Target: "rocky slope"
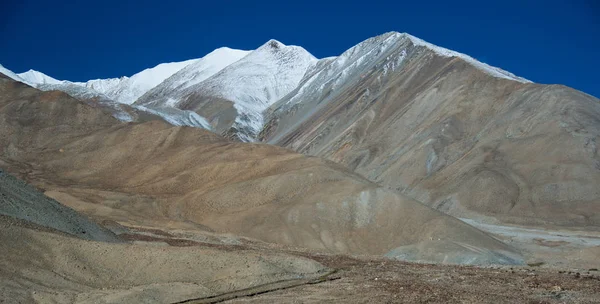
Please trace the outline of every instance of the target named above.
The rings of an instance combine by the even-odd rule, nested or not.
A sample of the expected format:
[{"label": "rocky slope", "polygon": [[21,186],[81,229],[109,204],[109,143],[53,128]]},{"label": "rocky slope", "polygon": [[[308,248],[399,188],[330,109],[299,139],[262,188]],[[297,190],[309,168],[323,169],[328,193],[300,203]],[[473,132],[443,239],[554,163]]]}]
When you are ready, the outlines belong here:
[{"label": "rocky slope", "polygon": [[0,215],[13,218],[20,219],[27,222],[59,231],[84,239],[111,242],[119,242],[118,237],[106,229],[101,227],[84,216],[69,208],[46,196],[33,187],[18,179],[4,172],[0,168]]},{"label": "rocky slope", "polygon": [[316,70],[304,77],[299,87],[271,107],[260,139],[268,143],[284,146],[306,154],[324,157],[347,166],[371,180],[454,216],[478,219],[483,221],[513,223],[528,225],[553,225],[591,229],[600,228],[600,193],[596,185],[600,184],[600,159],[596,146],[600,133],[600,100],[564,86],[534,84],[501,70],[476,62],[470,57],[434,46],[407,34],[389,33],[366,41],[337,58],[327,59],[318,64]]}]

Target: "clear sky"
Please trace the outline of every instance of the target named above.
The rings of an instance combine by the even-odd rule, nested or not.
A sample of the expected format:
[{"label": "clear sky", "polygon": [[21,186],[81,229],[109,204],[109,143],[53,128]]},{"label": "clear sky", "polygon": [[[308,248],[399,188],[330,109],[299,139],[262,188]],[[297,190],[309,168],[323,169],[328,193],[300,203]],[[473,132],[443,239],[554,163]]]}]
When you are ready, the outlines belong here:
[{"label": "clear sky", "polygon": [[0,4],[0,64],[16,72],[35,69],[59,79],[82,81],[89,79],[128,76],[159,63],[198,58],[221,46],[243,49],[255,49],[271,38],[290,44],[302,46],[317,57],[338,55],[364,39],[390,31],[406,32],[438,45],[468,54],[482,61],[539,83],[562,83],[600,98],[600,0],[578,0],[428,1],[391,1],[369,0],[358,1],[268,0],[245,1],[223,0],[203,1],[163,0],[129,1],[125,0],[71,1],[2,0]]}]

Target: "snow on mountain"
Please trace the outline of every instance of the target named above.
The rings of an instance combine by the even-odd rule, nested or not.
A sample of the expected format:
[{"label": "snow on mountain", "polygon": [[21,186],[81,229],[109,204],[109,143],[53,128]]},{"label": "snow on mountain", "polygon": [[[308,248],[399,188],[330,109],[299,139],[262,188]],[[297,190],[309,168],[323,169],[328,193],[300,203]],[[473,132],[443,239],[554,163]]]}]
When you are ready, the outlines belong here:
[{"label": "snow on mountain", "polygon": [[[31,85],[43,91],[57,90],[62,91],[77,99],[90,101],[94,99],[97,104],[110,111],[115,118],[125,122],[130,122],[136,120],[130,111],[125,108],[126,106],[113,100],[108,96],[100,92],[104,90],[114,93],[114,90],[108,90],[124,83],[121,79],[91,80],[86,83],[78,83],[57,80],[38,71],[30,70],[24,73],[16,74],[0,65],[0,72],[17,81]],[[135,106],[132,108],[139,112],[143,112],[158,116],[170,124],[178,126],[187,126],[207,129],[211,129],[210,124],[201,116],[194,112],[181,110],[173,108],[162,108],[156,109],[140,106]],[[129,79],[129,83],[140,84],[137,88],[150,85],[157,82],[163,77],[171,72],[173,65],[166,64],[162,64],[154,68],[146,70],[135,75]]]},{"label": "snow on mountain", "polygon": [[286,110],[295,104],[305,101],[321,99],[327,96],[331,96],[332,92],[340,91],[342,87],[350,85],[359,80],[362,74],[380,64],[380,71],[381,75],[385,75],[391,71],[399,67],[407,52],[397,52],[398,48],[398,44],[402,42],[401,35],[397,33],[388,33],[383,35],[371,38],[364,41],[349,49],[339,56],[321,59],[312,69],[308,71],[297,87],[275,105],[278,111]]},{"label": "snow on mountain", "polygon": [[59,90],[81,100],[94,100],[99,105],[110,111],[113,116],[119,120],[125,122],[129,122],[136,121],[136,118],[128,111],[128,107],[131,107],[139,112],[143,112],[160,117],[165,121],[176,126],[185,126],[201,128],[210,130],[211,126],[205,118],[194,112],[167,107],[154,108],[134,105],[128,105],[114,101],[107,96],[94,90],[94,89],[65,81],[59,84],[38,84],[37,88],[44,91],[55,90]]},{"label": "snow on mountain", "polygon": [[110,91],[114,88],[118,86],[120,82],[128,79],[128,77],[124,76],[120,78],[115,78],[99,79],[89,80],[86,82],[73,82],[73,84],[89,89],[90,89],[107,96],[105,93]]},{"label": "snow on mountain", "polygon": [[303,48],[296,46],[287,46],[275,40],[271,40],[239,61],[229,66],[214,76],[199,84],[193,89],[202,89],[206,93],[223,98],[234,101],[236,105],[249,108],[258,107],[262,109],[280,99],[296,87],[308,69],[319,61]]},{"label": "snow on mountain", "polygon": [[63,81],[57,80],[39,71],[32,70],[16,75],[22,80],[43,90],[59,90],[64,91],[77,98],[92,98],[97,97],[114,101],[125,104],[131,104],[142,95],[159,84],[164,80],[191,63],[195,63],[196,59],[180,62],[164,63],[142,71],[130,77],[90,80],[86,82],[79,82]]},{"label": "snow on mountain", "polygon": [[183,110],[171,107],[153,108],[137,105],[132,105],[135,109],[155,115],[159,116],[167,122],[173,125],[178,126],[187,126],[206,129],[211,131],[211,126],[209,122],[203,117],[193,111]]},{"label": "snow on mountain", "polygon": [[137,100],[135,104],[154,105],[165,105],[172,106],[178,103],[182,96],[181,96],[185,89],[201,82],[212,76],[224,68],[233,63],[248,55],[250,51],[237,50],[223,47],[213,51],[202,58],[180,70],[146,93]]},{"label": "snow on mountain", "polygon": [[60,84],[64,82],[59,80],[58,80],[38,71],[32,70],[31,69],[28,71],[23,73],[17,74],[18,76],[29,83],[36,84]]},{"label": "snow on mountain", "polygon": [[0,73],[1,73],[14,80],[17,81],[31,85],[31,84],[26,81],[10,70],[1,65],[0,66]]},{"label": "snow on mountain", "polygon": [[[312,69],[308,71],[298,87],[278,103],[284,110],[301,101],[314,99],[319,95],[326,95],[343,87],[351,84],[356,81],[360,80],[361,75],[374,68],[378,69],[379,77],[385,77],[389,73],[398,69],[407,55],[407,51],[412,47],[424,47],[440,56],[449,57],[458,57],[466,61],[475,67],[493,76],[521,82],[530,82],[525,79],[503,70],[480,62],[466,55],[433,45],[411,35],[404,33],[391,32],[365,40],[340,55],[341,56],[322,59]],[[287,106],[282,105],[284,102]]]},{"label": "snow on mountain", "polygon": [[478,61],[467,55],[436,46],[406,33],[390,32],[361,42],[339,56],[318,60],[303,48],[296,46],[287,46],[276,40],[269,41],[254,51],[236,50],[224,47],[217,49],[200,59],[160,64],[129,77],[90,80],[86,82],[60,81],[33,69],[18,75],[0,66],[0,71],[13,79],[29,84],[43,90],[61,90],[79,99],[91,99],[140,106],[139,111],[151,112],[174,124],[209,127],[203,116],[184,110],[194,111],[208,117],[213,124],[219,123],[219,133],[229,127],[241,140],[253,142],[264,125],[264,111],[277,102],[271,111],[284,111],[303,101],[330,98],[356,83],[368,72],[377,73],[379,78],[387,77],[401,68],[408,54],[427,50],[436,55],[446,57],[457,57],[492,76],[522,82],[530,81],[505,71]]},{"label": "snow on mountain", "polygon": [[125,104],[132,104],[141,96],[180,70],[197,61],[199,59],[194,59],[186,61],[160,64],[152,68],[146,69],[130,77],[91,80],[84,83],[75,83],[94,90],[107,96],[114,101]]},{"label": "snow on mountain", "polygon": [[[336,100],[346,91],[355,87],[366,77],[374,77],[377,84],[385,84],[389,78],[401,72],[408,58],[415,58],[419,54],[426,54],[418,60],[427,60],[428,56],[435,55],[445,57],[456,57],[460,58],[476,68],[492,76],[520,82],[530,82],[505,71],[480,62],[466,55],[436,46],[405,33],[390,32],[366,40],[351,48],[338,57],[326,58],[321,60],[309,70],[295,89],[272,106],[264,113],[266,120],[261,138],[267,137],[270,143],[276,142],[287,133],[280,130],[270,135],[278,126],[285,126],[292,130],[306,121],[311,119],[330,100]],[[371,92],[367,89],[364,96],[368,96]]]},{"label": "snow on mountain", "polygon": [[106,101],[113,101],[109,97],[93,89],[82,86],[78,84],[67,81],[62,82],[57,84],[35,84],[34,86],[39,89],[43,91],[47,91],[54,90],[62,91],[73,97],[81,100],[88,99],[96,99]]},{"label": "snow on mountain", "polygon": [[531,81],[521,77],[519,77],[509,72],[496,67],[491,66],[481,62],[467,55],[431,44],[421,39],[406,33],[400,34],[409,38],[413,43],[414,45],[418,45],[423,46],[433,51],[441,56],[448,57],[458,57],[466,61],[481,70],[495,77],[503,78],[520,82],[525,83],[531,83]]},{"label": "snow on mountain", "polygon": [[303,48],[296,46],[287,46],[277,40],[271,40],[238,61],[230,65],[206,80],[184,90],[181,96],[186,97],[194,93],[194,100],[190,101],[187,101],[186,107],[193,108],[195,100],[218,98],[231,101],[238,112],[232,127],[236,132],[237,137],[244,141],[254,141],[263,125],[263,119],[262,112],[272,104],[291,91],[296,87],[308,69],[319,61]]}]

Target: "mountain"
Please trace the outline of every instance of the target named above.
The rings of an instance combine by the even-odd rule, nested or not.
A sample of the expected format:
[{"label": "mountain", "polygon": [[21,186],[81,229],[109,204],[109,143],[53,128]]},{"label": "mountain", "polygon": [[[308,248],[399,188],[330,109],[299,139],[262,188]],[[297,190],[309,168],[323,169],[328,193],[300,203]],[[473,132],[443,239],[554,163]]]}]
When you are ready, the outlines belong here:
[{"label": "mountain", "polygon": [[199,83],[212,76],[224,68],[233,63],[248,55],[250,51],[237,50],[223,47],[215,50],[202,58],[180,70],[146,93],[137,100],[136,103],[151,106],[172,106],[177,104],[180,100],[182,92],[189,87]]},{"label": "mountain", "polygon": [[163,63],[151,68],[146,69],[130,77],[126,77],[107,79],[90,80],[84,83],[76,83],[101,93],[113,100],[120,103],[127,104],[131,104],[137,100],[142,95],[185,67],[198,61],[198,58],[181,62]]},{"label": "mountain", "polygon": [[90,80],[86,82],[59,81],[43,73],[32,70],[16,75],[28,83],[45,90],[59,90],[67,92],[71,95],[80,98],[87,98],[98,97],[111,100],[123,104],[131,104],[138,98],[184,67],[197,61],[197,59],[194,59],[181,62],[163,63],[151,68],[146,69],[129,77]]},{"label": "mountain", "polygon": [[207,118],[218,133],[228,133],[233,137],[246,141],[253,141],[263,125],[262,111],[292,90],[297,86],[307,69],[316,63],[316,58],[299,46],[287,46],[275,40],[271,40],[238,61],[231,64],[212,76],[194,85],[181,85],[181,79],[186,77],[188,71],[184,70],[172,76],[166,83],[170,81],[176,84],[175,88],[164,90],[166,95],[151,96],[148,94],[136,102],[136,104],[166,104],[182,109],[194,111]]},{"label": "mountain", "polygon": [[45,91],[58,90],[83,100],[98,100],[104,106],[113,110],[115,117],[128,122],[136,119],[128,109],[124,110],[118,103],[132,106],[135,111],[141,111],[161,117],[171,123],[211,129],[223,134],[245,141],[253,141],[262,127],[262,111],[287,93],[295,88],[307,69],[318,60],[301,47],[285,45],[275,40],[270,40],[255,51],[245,51],[226,48],[219,48],[202,58],[180,62],[162,64],[129,77],[90,80],[86,82],[59,81],[43,73],[31,70],[16,78]]},{"label": "mountain", "polygon": [[[79,83],[57,80],[34,70],[17,75],[0,66],[0,241],[0,302],[47,303],[214,303],[253,295],[238,301],[275,302],[408,302],[489,301],[513,303],[568,299],[594,303],[598,289],[591,285],[600,249],[600,158],[596,144],[600,136],[600,100],[564,86],[537,84],[459,53],[430,44],[409,34],[392,32],[363,41],[339,56],[317,59],[302,48],[271,40],[252,52],[220,48],[198,60],[160,65],[132,76]],[[409,263],[396,261],[500,266],[487,268]],[[517,291],[509,292],[497,286],[510,284]],[[552,267],[587,270],[560,272]]]},{"label": "mountain", "polygon": [[2,67],[2,71],[6,73],[5,75],[13,75],[14,80],[30,85],[44,91],[62,91],[73,97],[83,101],[91,105],[102,108],[111,113],[116,118],[124,122],[141,121],[160,119],[177,126],[188,126],[207,129],[211,129],[210,125],[205,118],[192,111],[182,110],[171,107],[159,107],[153,108],[144,106],[130,105],[113,100],[109,96],[99,92],[93,87],[109,92],[111,91],[106,88],[110,86],[117,87],[126,87],[127,83],[137,83],[142,85],[132,85],[130,90],[122,90],[123,93],[132,92],[159,80],[166,72],[164,71],[173,68],[170,64],[162,64],[153,69],[149,69],[139,73],[130,78],[123,78],[122,81],[117,79],[95,80],[87,82],[88,86],[84,83],[78,83],[57,80],[40,72],[32,70],[19,74],[14,74],[9,70]]},{"label": "mountain", "polygon": [[231,142],[211,132],[197,128],[176,127],[160,121],[121,123],[101,108],[91,106],[60,92],[45,92],[5,79],[0,80],[0,147],[0,165],[44,189],[46,194],[60,202],[93,218],[159,229],[165,225],[172,228],[197,227],[220,233],[230,233],[273,243],[303,247],[326,252],[383,255],[406,259],[421,260],[420,252],[435,249],[442,254],[421,259],[426,261],[478,264],[520,264],[523,258],[509,246],[462,222],[401,195],[395,194],[336,164],[313,157],[307,157],[282,148],[269,145]]},{"label": "mountain", "polygon": [[[173,74],[144,94],[129,108],[116,105],[108,92],[134,78],[146,79],[150,76],[90,81],[84,85],[71,83],[53,84],[51,78],[31,72],[26,79],[49,82],[36,85],[43,90],[59,89],[79,98],[101,100],[122,121],[137,121],[160,118],[172,124],[208,128],[227,137],[244,141],[260,141],[289,148],[305,154],[324,157],[339,163],[390,189],[457,217],[513,224],[552,225],[567,227],[600,226],[600,218],[586,213],[596,208],[600,194],[594,189],[599,177],[596,168],[600,162],[596,152],[598,103],[596,98],[565,87],[535,84],[511,73],[480,62],[466,55],[442,48],[405,33],[391,32],[362,42],[339,56],[317,60],[304,49],[272,40],[251,52],[220,48],[198,60],[184,63],[164,73],[156,68],[135,75]],[[468,187],[471,183],[484,185],[479,193]]]},{"label": "mountain", "polygon": [[323,157],[342,164],[374,182],[459,218],[469,218],[484,222],[557,227],[592,230],[600,228],[600,193],[596,185],[600,184],[600,157],[596,147],[600,132],[600,100],[564,86],[535,84],[512,74],[476,61],[470,57],[432,45],[408,34],[388,33],[365,41],[338,57],[324,60],[305,76],[298,87],[267,110],[267,121],[260,135],[261,141],[289,148],[304,154]]},{"label": "mountain", "polygon": [[31,70],[28,71],[23,73],[17,74],[20,78],[24,80],[28,83],[35,84],[60,84],[64,81],[60,81],[42,73],[34,70],[29,69]]}]

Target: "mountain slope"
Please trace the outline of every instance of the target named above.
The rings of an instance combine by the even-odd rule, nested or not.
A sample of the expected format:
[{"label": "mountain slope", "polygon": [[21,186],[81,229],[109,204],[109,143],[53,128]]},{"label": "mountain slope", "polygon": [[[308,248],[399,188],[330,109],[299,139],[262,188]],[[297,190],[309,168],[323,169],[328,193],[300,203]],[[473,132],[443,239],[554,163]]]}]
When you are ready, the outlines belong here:
[{"label": "mountain slope", "polygon": [[[181,240],[160,239],[169,241],[162,246],[158,245],[128,242],[124,236],[132,236],[130,228],[117,225],[123,233],[118,236],[74,211],[45,196],[34,188],[0,170],[0,285],[0,302],[15,303],[169,303],[216,295],[254,287],[266,291],[277,288],[268,285],[285,280],[289,282],[312,280],[327,274],[328,270],[315,261],[285,254],[244,249],[235,251],[228,248],[208,248],[210,244],[195,243],[194,247],[180,248]],[[138,235],[142,240],[146,235]]]},{"label": "mountain slope", "polygon": [[0,215],[23,220],[34,224],[54,229],[83,239],[110,242],[119,242],[116,236],[105,228],[101,227],[84,216],[46,196],[33,187],[20,180],[13,177],[0,169]]},{"label": "mountain slope", "polygon": [[174,127],[159,121],[122,124],[99,108],[93,108],[59,92],[43,92],[6,79],[0,79],[0,146],[7,147],[0,152],[0,164],[46,190],[46,194],[75,209],[97,218],[150,227],[206,227],[220,233],[232,233],[271,242],[304,247],[328,252],[382,255],[388,253],[393,257],[413,259],[421,257],[412,246],[420,243],[425,250],[434,246],[443,254],[426,260],[473,264],[504,263],[521,263],[521,258],[511,248],[468,225],[407,198],[387,191],[338,165],[313,157],[306,157],[282,148],[267,145],[230,142],[210,132],[196,128]]},{"label": "mountain slope", "polygon": [[[263,124],[262,111],[296,87],[307,69],[316,63],[316,59],[309,53],[300,47],[294,46],[287,46],[275,40],[270,40],[256,50],[212,76],[197,84],[185,88],[169,98],[166,102],[170,105],[183,109],[195,111],[207,118],[219,133],[229,132],[231,136],[246,141],[253,141]],[[138,103],[142,104],[154,102],[149,99],[141,99]]]},{"label": "mountain slope", "polygon": [[[13,75],[14,80],[30,85],[44,91],[62,91],[73,97],[83,101],[92,106],[102,108],[111,113],[116,118],[121,121],[128,122],[154,120],[160,119],[177,126],[188,126],[207,129],[211,129],[210,124],[202,117],[196,113],[191,111],[182,110],[170,107],[157,107],[151,108],[143,106],[129,105],[117,102],[111,99],[106,95],[85,86],[67,81],[60,81],[53,78],[40,72],[31,70],[25,73],[15,74],[9,70],[2,67],[4,72],[9,75]],[[111,81],[105,82],[100,81],[97,83],[108,83]],[[144,73],[139,73],[135,75],[144,75]]]},{"label": "mountain slope", "polygon": [[262,140],[307,154],[321,156],[343,164],[374,181],[452,215],[492,222],[497,221],[529,225],[556,225],[589,229],[600,226],[600,193],[595,185],[600,184],[600,158],[595,147],[600,135],[600,102],[596,98],[565,87],[534,84],[499,69],[482,64],[467,56],[436,47],[406,34],[390,33],[365,41],[337,58],[323,63],[320,71],[304,79],[299,87],[270,108],[268,122],[260,135]]}]

